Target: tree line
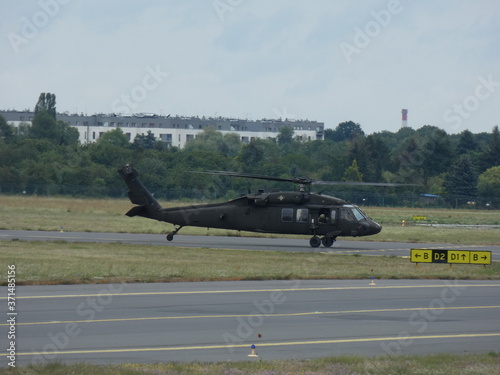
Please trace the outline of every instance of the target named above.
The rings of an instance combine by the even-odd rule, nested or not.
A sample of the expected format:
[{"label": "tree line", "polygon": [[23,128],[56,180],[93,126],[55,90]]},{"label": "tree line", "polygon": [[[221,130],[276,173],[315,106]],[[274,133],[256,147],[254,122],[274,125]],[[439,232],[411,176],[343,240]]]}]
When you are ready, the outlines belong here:
[{"label": "tree line", "polygon": [[349,121],[341,123],[334,129],[326,129],[324,140],[304,141],[294,135],[293,129],[284,127],[275,139],[255,139],[248,143],[242,143],[237,133],[224,134],[208,127],[182,149],[172,147],[149,134],[137,136],[131,143],[120,127],[105,133],[93,144],[78,144],[78,130],[55,118],[55,95],[41,94],[31,126],[12,127],[0,115],[0,194],[72,195],[97,197],[125,195],[124,185],[116,170],[129,162],[138,169],[145,184],[157,197],[167,199],[194,198],[208,199],[219,198],[233,198],[243,193],[260,189],[292,189],[289,185],[275,182],[193,174],[192,171],[224,170],[280,177],[308,177],[318,180],[341,181],[385,182],[420,185],[416,187],[381,188],[367,187],[348,188],[344,186],[324,188],[339,196],[354,201],[367,196],[370,204],[407,204],[405,197],[425,193],[427,197],[441,197],[454,202],[469,203],[478,201],[495,206],[500,199],[500,136],[498,126],[493,127],[491,133],[473,133],[467,129],[458,134],[450,134],[434,126],[426,125],[416,130],[406,127],[394,132],[384,131],[366,135],[359,124]]}]

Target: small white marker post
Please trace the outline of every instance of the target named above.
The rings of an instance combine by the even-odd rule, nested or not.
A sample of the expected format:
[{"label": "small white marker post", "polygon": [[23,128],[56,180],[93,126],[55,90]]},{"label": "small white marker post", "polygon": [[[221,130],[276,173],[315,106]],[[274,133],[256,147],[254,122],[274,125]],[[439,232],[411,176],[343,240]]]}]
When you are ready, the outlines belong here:
[{"label": "small white marker post", "polygon": [[251,354],[248,355],[248,357],[258,357],[258,354],[257,356],[255,349],[256,351],[256,347],[255,345],[251,345]]}]

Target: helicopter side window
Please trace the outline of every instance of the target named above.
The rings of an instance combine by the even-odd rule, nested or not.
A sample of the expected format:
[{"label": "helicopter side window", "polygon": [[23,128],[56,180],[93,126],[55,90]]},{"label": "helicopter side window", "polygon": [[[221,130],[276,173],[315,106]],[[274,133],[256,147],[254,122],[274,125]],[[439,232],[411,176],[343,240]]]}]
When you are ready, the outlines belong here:
[{"label": "helicopter side window", "polygon": [[281,221],[284,222],[293,222],[293,208],[283,208],[281,212]]},{"label": "helicopter side window", "polygon": [[335,223],[336,221],[337,211],[334,209],[332,209],[330,215],[330,217],[331,223]]},{"label": "helicopter side window", "polygon": [[305,223],[303,222],[308,222],[308,209],[297,209],[296,214],[296,222]]}]

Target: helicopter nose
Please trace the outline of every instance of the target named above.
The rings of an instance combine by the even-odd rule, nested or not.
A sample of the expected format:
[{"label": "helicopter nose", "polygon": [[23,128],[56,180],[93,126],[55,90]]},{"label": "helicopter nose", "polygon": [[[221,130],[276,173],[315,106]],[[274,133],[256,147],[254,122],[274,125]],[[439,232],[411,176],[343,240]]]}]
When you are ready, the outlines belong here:
[{"label": "helicopter nose", "polygon": [[380,233],[382,229],[382,226],[378,223],[374,221],[373,221],[371,226],[372,230],[372,233],[375,234]]}]

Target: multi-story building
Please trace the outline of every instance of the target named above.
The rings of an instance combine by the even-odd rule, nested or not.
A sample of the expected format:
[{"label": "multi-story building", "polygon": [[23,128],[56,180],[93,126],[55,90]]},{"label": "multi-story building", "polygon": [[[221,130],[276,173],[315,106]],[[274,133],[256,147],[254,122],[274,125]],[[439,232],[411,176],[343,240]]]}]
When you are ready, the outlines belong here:
[{"label": "multi-story building", "polygon": [[[95,142],[106,132],[120,127],[132,142],[137,135],[145,135],[150,131],[155,138],[164,142],[171,146],[183,148],[187,142],[195,137],[207,127],[211,127],[224,134],[229,133],[239,134],[242,143],[248,143],[253,139],[275,138],[279,135],[282,127],[291,127],[294,131],[294,135],[300,137],[304,140],[322,140],[324,133],[324,123],[315,121],[284,119],[286,120],[264,119],[255,121],[240,119],[201,117],[162,116],[151,114],[137,114],[131,115],[105,114],[83,115],[64,113],[57,113],[57,120],[61,120],[78,129],[80,136],[80,144],[86,144]],[[31,124],[35,112],[25,111],[6,111],[0,110],[0,115],[4,116],[7,122],[17,127],[23,123]]]}]

